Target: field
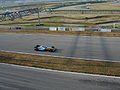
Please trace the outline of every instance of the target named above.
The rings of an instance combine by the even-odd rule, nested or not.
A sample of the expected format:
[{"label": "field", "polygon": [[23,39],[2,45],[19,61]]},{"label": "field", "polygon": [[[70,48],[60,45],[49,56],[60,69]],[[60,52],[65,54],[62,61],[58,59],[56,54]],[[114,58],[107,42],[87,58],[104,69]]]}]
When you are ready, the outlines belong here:
[{"label": "field", "polygon": [[118,4],[100,4],[98,5],[91,5],[86,7],[90,9],[103,10],[120,10],[120,5]]},{"label": "field", "polygon": [[88,73],[95,74],[100,74],[116,76],[120,76],[120,63],[112,62],[97,61],[81,60],[72,59],[60,58],[50,57],[44,56],[28,55],[13,53],[4,52],[0,52],[0,63],[5,63],[21,65],[25,66],[29,66],[43,68],[57,70],[67,71],[76,72]]},{"label": "field", "polygon": [[[120,29],[120,24],[113,25],[115,24],[113,23],[120,23],[120,12],[108,12],[102,11],[104,12],[94,11],[87,12],[82,11],[48,11],[50,12],[46,12],[40,13],[40,22],[46,26],[44,27],[76,27],[93,28],[107,28],[116,29]],[[75,9],[82,10],[80,9],[95,10],[120,10],[120,5],[115,3],[107,4],[99,4],[101,3],[95,4],[86,4],[86,2],[82,3],[78,2],[74,2],[58,3],[52,3],[50,4],[41,2],[39,3],[30,4],[27,6],[15,7],[11,8],[11,10],[17,10],[22,9],[35,8],[37,7],[42,9],[57,8],[55,9],[63,8],[61,9],[65,10],[65,8],[70,9],[68,8],[73,9],[73,8]],[[20,18],[13,20],[15,21],[10,21],[0,22],[0,25],[12,25],[26,26],[32,26],[32,27],[36,26],[37,23],[38,25],[38,18],[37,14],[35,15],[26,16],[21,18]],[[101,24],[112,24],[110,25],[102,26]],[[82,7],[81,4],[84,4]],[[70,25],[73,24],[75,25]],[[111,15],[108,15],[109,14]]]},{"label": "field", "polygon": [[[44,14],[46,15],[41,15],[40,18],[41,25],[42,24],[46,25],[44,26],[59,27],[78,27],[93,28],[103,28],[120,29],[120,25],[115,25],[117,26],[112,25],[106,26],[102,26],[101,24],[118,23],[120,23],[120,15],[69,15],[61,14],[63,15],[56,14],[50,15]],[[0,22],[0,25],[7,25],[11,26],[9,25],[13,26],[16,25],[25,27],[23,26],[34,26],[32,27],[36,26],[37,23],[38,25],[38,16],[36,15],[32,15],[30,16],[26,16],[22,18],[17,19],[13,21],[10,21]],[[75,25],[71,26],[69,24],[73,24]],[[68,24],[69,25],[65,25],[66,24]]]}]

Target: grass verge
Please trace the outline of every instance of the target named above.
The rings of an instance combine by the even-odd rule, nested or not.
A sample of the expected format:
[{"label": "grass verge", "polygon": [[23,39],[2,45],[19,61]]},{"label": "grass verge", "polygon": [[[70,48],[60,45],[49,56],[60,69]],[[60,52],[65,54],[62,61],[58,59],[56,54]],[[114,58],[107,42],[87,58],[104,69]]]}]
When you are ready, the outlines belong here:
[{"label": "grass verge", "polygon": [[90,9],[103,10],[120,10],[120,5],[118,4],[98,4],[96,5],[90,5],[86,7]]},{"label": "grass verge", "polygon": [[97,61],[81,60],[72,59],[60,58],[44,56],[31,55],[27,55],[15,53],[1,52],[0,53],[0,63],[5,63],[21,65],[26,66],[42,68],[57,70],[67,71],[76,72],[89,73],[94,74],[109,75],[116,76],[120,76],[120,63],[115,62],[111,62]]},{"label": "grass verge", "polygon": [[23,30],[19,29],[21,30],[16,30],[4,29],[0,29],[0,33],[11,33],[24,34],[46,34],[59,35],[68,35],[81,36],[98,36],[111,37],[120,37],[120,32],[101,32],[87,31],[56,31],[42,30]]}]

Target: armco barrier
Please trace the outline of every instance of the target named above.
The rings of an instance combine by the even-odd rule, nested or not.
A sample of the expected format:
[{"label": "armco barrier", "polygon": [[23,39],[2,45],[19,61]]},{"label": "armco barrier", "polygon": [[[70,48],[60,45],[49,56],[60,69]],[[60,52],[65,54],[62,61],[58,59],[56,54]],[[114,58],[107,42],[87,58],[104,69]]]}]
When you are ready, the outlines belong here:
[{"label": "armco barrier", "polygon": [[100,29],[100,32],[111,32],[111,29]]},{"label": "armco barrier", "polygon": [[22,29],[33,30],[49,30],[49,27],[22,27]]},{"label": "armco barrier", "polygon": [[72,28],[72,31],[85,31],[85,28]]},{"label": "armco barrier", "polygon": [[85,31],[95,31],[99,32],[101,30],[99,29],[85,29]]},{"label": "armco barrier", "polygon": [[58,27],[57,30],[60,31],[65,31],[66,30],[65,27]]},{"label": "armco barrier", "polygon": [[115,30],[111,30],[111,32],[120,32],[120,29],[113,29]]},{"label": "armco barrier", "polygon": [[9,27],[1,26],[0,25],[0,29],[9,29]]},{"label": "armco barrier", "polygon": [[49,30],[52,31],[56,31],[58,29],[55,27],[49,27]]},{"label": "armco barrier", "polygon": [[81,28],[77,27],[79,28],[75,27],[12,27],[0,26],[0,29],[20,29],[33,30],[45,30],[58,31],[89,31],[102,32],[120,32],[120,29],[103,29],[101,28],[95,29]]}]

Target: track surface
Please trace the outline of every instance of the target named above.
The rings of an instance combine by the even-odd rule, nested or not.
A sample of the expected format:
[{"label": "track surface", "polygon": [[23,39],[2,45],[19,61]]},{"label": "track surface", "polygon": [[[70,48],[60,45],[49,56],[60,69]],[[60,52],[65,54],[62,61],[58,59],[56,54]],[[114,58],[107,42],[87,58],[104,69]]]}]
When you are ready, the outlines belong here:
[{"label": "track surface", "polygon": [[[40,54],[51,55],[60,56],[73,57],[89,59],[97,59],[101,60],[116,61],[120,62],[120,38],[106,37],[101,37],[83,36],[72,36],[56,35],[52,35],[34,34],[0,34],[0,50],[13,51],[21,52],[32,53]],[[42,44],[50,46],[52,46],[52,45],[58,48],[58,50],[57,51],[53,53],[47,52],[37,52],[33,50],[33,47],[37,44]]]},{"label": "track surface", "polygon": [[120,90],[120,78],[111,78],[105,77],[93,76],[78,74],[74,74],[58,72],[49,71],[38,69],[34,69],[16,66],[7,65],[3,64],[0,64],[0,90]]}]

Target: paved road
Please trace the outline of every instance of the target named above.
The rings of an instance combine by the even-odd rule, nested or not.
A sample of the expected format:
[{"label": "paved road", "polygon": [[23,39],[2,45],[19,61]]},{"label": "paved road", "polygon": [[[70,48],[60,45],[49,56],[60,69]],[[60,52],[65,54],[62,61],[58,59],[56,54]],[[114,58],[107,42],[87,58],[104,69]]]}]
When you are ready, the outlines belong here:
[{"label": "paved road", "polygon": [[8,65],[2,64],[0,64],[0,90],[120,90],[120,78],[113,78],[107,77],[93,76],[78,74],[65,73],[61,72],[49,71],[38,69],[34,69],[22,67]]},{"label": "paved road", "polygon": [[[30,34],[0,34],[0,50],[14,51],[21,52],[32,53],[41,54],[50,55],[61,56],[74,57],[79,58],[92,59],[96,59],[112,61],[119,61],[120,63],[120,38],[106,37],[100,37],[82,36],[73,36],[55,35],[50,35]],[[46,52],[37,52],[33,50],[33,47],[37,44],[41,44],[50,46],[53,45],[59,49],[54,53]]]}]

